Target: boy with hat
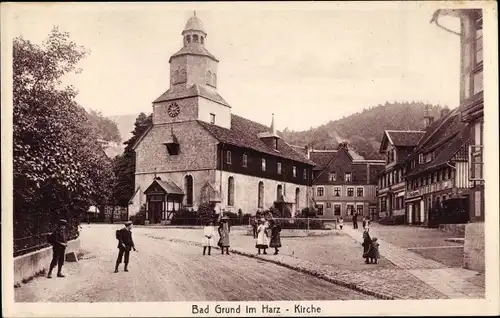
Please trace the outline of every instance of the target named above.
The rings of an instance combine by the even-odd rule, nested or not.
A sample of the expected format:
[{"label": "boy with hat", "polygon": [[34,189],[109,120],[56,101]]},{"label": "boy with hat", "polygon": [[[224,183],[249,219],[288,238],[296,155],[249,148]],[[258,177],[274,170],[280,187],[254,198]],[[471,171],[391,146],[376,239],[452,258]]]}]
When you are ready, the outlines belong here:
[{"label": "boy with hat", "polygon": [[127,221],[124,228],[117,230],[116,235],[118,242],[118,246],[119,252],[116,263],[114,272],[116,273],[118,272],[118,268],[122,261],[124,255],[125,258],[124,261],[125,266],[123,271],[128,272],[129,255],[131,250],[137,251],[133,242],[131,229],[132,229],[132,221]]},{"label": "boy with hat", "polygon": [[53,247],[53,257],[51,261],[47,278],[52,278],[52,272],[57,264],[58,267],[57,277],[66,277],[62,273],[62,267],[64,263],[65,257],[65,250],[67,246],[67,239],[65,229],[66,231],[67,220],[61,219],[57,227],[54,232],[49,235],[49,243],[51,243]]}]

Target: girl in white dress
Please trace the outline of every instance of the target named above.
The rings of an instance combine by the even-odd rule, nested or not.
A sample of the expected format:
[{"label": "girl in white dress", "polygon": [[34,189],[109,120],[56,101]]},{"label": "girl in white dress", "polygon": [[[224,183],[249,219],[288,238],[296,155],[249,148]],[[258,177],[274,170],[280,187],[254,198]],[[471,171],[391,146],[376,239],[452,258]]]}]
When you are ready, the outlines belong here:
[{"label": "girl in white dress", "polygon": [[267,249],[269,244],[268,241],[268,233],[266,224],[262,218],[259,222],[259,225],[257,229],[257,236],[256,247],[258,250],[258,254],[261,254],[261,249],[263,250],[263,254],[267,254],[266,249]]},{"label": "girl in white dress", "polygon": [[211,247],[216,245],[215,244],[215,230],[212,221],[208,221],[206,225],[203,230],[203,234],[204,236],[202,242],[203,250],[203,254],[204,256],[208,247],[208,255],[211,255]]}]

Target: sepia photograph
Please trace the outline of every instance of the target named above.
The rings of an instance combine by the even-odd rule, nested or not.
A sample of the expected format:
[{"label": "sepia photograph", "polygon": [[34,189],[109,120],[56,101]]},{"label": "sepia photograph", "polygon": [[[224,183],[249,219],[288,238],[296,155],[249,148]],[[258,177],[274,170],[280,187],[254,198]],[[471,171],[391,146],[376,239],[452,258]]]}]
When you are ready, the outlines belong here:
[{"label": "sepia photograph", "polygon": [[[208,3],[2,3],[2,295],[6,317],[100,316],[261,316],[388,315],[395,309],[400,314],[435,315],[430,309],[437,307],[447,314],[498,314],[498,97],[497,4],[491,1],[431,2],[322,2]],[[411,299],[420,311],[411,311],[405,302]]]}]

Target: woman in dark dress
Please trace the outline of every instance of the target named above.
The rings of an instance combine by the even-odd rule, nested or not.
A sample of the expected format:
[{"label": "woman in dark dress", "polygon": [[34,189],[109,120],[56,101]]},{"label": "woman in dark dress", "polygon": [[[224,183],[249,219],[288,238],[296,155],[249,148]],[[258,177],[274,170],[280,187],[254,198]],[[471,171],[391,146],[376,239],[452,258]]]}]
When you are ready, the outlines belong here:
[{"label": "woman in dark dress", "polygon": [[270,220],[271,234],[271,238],[270,242],[269,247],[274,248],[275,248],[275,252],[274,255],[277,255],[281,246],[281,241],[280,237],[281,227],[275,220]]},{"label": "woman in dark dress", "polygon": [[372,258],[372,241],[368,232],[369,231],[364,231],[363,234],[363,244],[362,242],[363,250],[363,258],[365,258],[365,263],[368,264],[370,263],[370,258]]}]

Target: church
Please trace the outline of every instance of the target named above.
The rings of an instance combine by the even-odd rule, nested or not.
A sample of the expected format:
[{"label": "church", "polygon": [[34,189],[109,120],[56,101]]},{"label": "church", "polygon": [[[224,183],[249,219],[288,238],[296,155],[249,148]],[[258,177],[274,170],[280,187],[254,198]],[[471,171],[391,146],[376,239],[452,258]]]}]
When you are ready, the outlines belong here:
[{"label": "church", "polygon": [[188,20],[182,33],[182,48],[170,57],[170,88],[153,101],[153,123],[137,141],[133,148],[136,154],[135,181],[135,191],[129,207],[129,216],[136,214],[142,205],[146,205],[146,218],[151,223],[164,223],[181,207],[196,210],[201,203],[214,203],[217,213],[228,211],[254,214],[258,211],[278,206],[286,206],[292,215],[309,205],[313,163],[305,154],[297,151],[278,136],[272,117],[270,126],[266,126],[231,113],[232,107],[217,92],[218,85],[217,68],[219,60],[206,49],[207,33],[195,12]]}]

